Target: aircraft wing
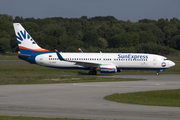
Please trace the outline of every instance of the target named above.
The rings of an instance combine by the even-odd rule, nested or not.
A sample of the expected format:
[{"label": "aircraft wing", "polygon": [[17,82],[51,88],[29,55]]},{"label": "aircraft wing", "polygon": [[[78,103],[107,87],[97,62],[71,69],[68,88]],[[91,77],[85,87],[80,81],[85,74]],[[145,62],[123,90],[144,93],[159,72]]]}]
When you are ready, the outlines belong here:
[{"label": "aircraft wing", "polygon": [[71,62],[75,62],[77,66],[78,65],[86,67],[95,67],[95,68],[100,66],[102,64],[100,63],[90,62],[76,61],[68,61]]},{"label": "aircraft wing", "polygon": [[75,64],[78,65],[86,67],[98,67],[103,63],[93,62],[89,62],[85,61],[87,62],[83,61],[77,61],[69,60],[65,60],[57,50],[55,50],[57,55],[60,60],[65,61],[77,63]]}]

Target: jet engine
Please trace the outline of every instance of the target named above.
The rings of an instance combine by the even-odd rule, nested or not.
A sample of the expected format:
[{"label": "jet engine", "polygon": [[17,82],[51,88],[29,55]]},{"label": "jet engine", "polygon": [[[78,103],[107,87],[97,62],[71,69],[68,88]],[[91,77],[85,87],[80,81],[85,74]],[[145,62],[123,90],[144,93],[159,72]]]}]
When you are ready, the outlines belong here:
[{"label": "jet engine", "polygon": [[101,73],[116,73],[117,71],[117,69],[115,65],[101,65],[99,70],[100,70]]}]

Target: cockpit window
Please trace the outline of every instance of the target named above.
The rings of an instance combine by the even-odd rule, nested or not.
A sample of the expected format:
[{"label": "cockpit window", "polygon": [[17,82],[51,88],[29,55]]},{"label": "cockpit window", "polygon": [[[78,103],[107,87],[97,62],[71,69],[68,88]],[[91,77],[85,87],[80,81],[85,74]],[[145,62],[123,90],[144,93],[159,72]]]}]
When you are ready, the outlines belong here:
[{"label": "cockpit window", "polygon": [[165,61],[169,59],[167,59],[167,58],[163,60]]}]

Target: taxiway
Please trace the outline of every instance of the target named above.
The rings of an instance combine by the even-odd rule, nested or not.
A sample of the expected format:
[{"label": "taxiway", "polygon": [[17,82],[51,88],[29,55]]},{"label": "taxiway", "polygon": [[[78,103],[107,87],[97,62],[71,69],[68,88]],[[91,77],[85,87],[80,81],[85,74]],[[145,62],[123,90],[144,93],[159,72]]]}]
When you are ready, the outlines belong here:
[{"label": "taxiway", "polygon": [[[85,83],[55,84],[49,84],[27,85],[0,85],[0,115],[23,116],[49,117],[56,118],[76,118],[99,119],[108,119],[139,120],[143,119],[150,120],[161,120],[180,119],[180,107],[166,107],[154,106],[136,105],[120,103],[108,101],[102,98],[108,95],[115,93],[123,93],[143,91],[159,90],[176,89],[180,89],[180,75],[166,75],[162,74],[158,76],[154,75],[114,75],[108,77],[129,78],[141,78],[148,79],[145,81],[134,81],[112,82]],[[106,78],[106,75],[101,76]]]}]

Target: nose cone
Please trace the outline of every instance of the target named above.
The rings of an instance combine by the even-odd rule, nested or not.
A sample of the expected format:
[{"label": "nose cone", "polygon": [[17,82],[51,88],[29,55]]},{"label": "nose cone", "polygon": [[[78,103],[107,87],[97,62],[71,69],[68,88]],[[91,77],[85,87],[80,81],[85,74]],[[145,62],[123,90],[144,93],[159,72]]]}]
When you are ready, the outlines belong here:
[{"label": "nose cone", "polygon": [[175,64],[172,60],[171,62],[170,60],[169,65],[171,67],[175,66]]}]

